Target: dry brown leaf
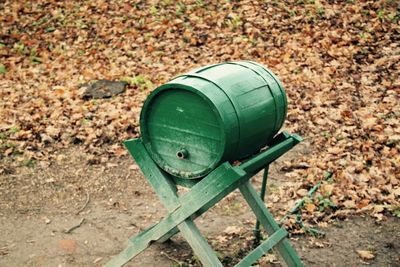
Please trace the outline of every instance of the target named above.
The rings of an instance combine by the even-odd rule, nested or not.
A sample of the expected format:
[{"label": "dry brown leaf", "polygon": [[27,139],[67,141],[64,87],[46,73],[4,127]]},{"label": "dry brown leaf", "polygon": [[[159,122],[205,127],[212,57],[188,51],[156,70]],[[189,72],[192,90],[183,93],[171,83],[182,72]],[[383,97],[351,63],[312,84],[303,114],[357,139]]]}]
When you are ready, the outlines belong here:
[{"label": "dry brown leaf", "polygon": [[223,231],[225,234],[232,235],[236,235],[240,233],[243,229],[241,227],[235,226],[229,226]]},{"label": "dry brown leaf", "polygon": [[311,203],[307,203],[306,205],[305,203],[305,210],[309,212],[310,213],[311,213],[315,210],[316,206],[315,205]]},{"label": "dry brown leaf", "polygon": [[297,190],[297,192],[296,192],[298,196],[299,196],[303,197],[307,195],[308,191],[308,190],[302,188],[302,189]]},{"label": "dry brown leaf", "polygon": [[364,260],[371,260],[375,258],[375,256],[371,251],[365,250],[357,250],[357,254],[360,255],[358,256]]},{"label": "dry brown leaf", "polygon": [[332,184],[325,184],[321,185],[320,189],[322,194],[325,195],[329,195],[327,196],[331,195],[334,187]]}]

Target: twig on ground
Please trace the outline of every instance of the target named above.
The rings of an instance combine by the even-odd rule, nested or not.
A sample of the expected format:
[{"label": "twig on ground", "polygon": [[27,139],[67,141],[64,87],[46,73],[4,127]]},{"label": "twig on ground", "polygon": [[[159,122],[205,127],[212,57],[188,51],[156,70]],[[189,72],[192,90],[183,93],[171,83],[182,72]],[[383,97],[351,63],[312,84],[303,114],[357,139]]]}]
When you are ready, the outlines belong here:
[{"label": "twig on ground", "polygon": [[0,247],[0,256],[4,256],[9,254],[9,250],[8,247],[4,246],[6,247]]},{"label": "twig on ground", "polygon": [[183,266],[183,262],[180,261],[171,256],[166,253],[162,251],[161,254],[163,255],[170,260],[174,261],[175,262],[180,266]]},{"label": "twig on ground", "polygon": [[88,192],[86,192],[86,200],[84,204],[76,213],[76,215],[79,215],[87,206],[90,200],[90,196]]},{"label": "twig on ground", "polygon": [[86,218],[82,218],[80,222],[76,225],[75,225],[70,228],[65,230],[64,233],[68,234],[70,233],[74,230],[78,228],[84,223],[85,219]]}]

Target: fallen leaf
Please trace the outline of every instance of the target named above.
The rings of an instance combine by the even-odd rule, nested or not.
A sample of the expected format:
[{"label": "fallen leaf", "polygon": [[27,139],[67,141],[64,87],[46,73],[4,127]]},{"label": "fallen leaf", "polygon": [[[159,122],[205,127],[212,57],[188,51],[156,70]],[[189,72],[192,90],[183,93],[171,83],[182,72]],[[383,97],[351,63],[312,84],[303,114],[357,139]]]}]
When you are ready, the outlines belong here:
[{"label": "fallen leaf", "polygon": [[235,235],[240,233],[242,229],[241,227],[235,226],[228,226],[223,232],[226,234],[231,235]]},{"label": "fallen leaf", "polygon": [[308,190],[302,188],[302,189],[297,190],[297,192],[296,192],[298,196],[299,196],[303,197],[307,195],[308,191]]},{"label": "fallen leaf", "polygon": [[375,258],[375,256],[371,251],[363,250],[357,250],[357,252],[360,258],[362,258],[364,260],[370,260]]}]

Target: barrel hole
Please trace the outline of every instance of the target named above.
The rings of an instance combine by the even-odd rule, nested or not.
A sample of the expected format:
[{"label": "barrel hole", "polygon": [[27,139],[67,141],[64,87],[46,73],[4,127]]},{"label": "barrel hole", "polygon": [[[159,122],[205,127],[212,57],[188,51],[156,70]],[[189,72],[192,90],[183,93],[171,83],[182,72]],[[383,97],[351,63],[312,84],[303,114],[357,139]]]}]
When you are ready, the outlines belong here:
[{"label": "barrel hole", "polygon": [[179,150],[176,153],[176,157],[181,160],[187,158],[188,156],[188,151],[185,149],[183,148]]}]

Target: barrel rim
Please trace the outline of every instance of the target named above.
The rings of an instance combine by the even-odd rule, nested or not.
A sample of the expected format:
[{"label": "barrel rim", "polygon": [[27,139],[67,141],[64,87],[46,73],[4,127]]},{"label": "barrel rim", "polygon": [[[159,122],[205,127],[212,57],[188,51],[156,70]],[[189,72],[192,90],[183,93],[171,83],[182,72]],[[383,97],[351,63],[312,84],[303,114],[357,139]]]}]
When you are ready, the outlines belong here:
[{"label": "barrel rim", "polygon": [[221,148],[217,150],[219,151],[219,156],[206,168],[200,171],[192,172],[194,171],[186,172],[178,171],[174,168],[167,165],[166,163],[158,153],[152,148],[151,141],[149,137],[148,130],[145,122],[146,112],[149,108],[151,104],[156,97],[160,93],[168,90],[179,89],[189,91],[195,94],[203,99],[210,107],[216,117],[219,124],[223,126],[223,120],[220,113],[218,109],[214,104],[207,96],[197,89],[191,86],[185,85],[180,83],[170,82],[160,86],[153,91],[147,98],[142,107],[139,121],[140,125],[141,137],[143,143],[147,151],[148,151],[152,158],[158,166],[170,174],[181,178],[190,179],[195,179],[203,177],[216,168],[222,159],[225,153],[226,147],[226,134],[224,130],[224,127],[219,127],[220,131],[221,143]]}]

